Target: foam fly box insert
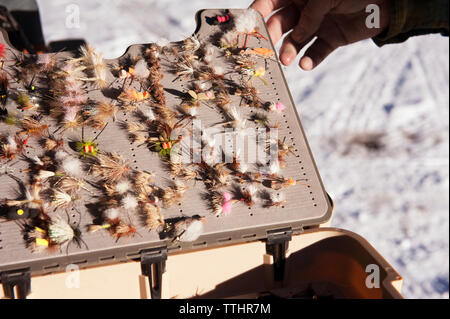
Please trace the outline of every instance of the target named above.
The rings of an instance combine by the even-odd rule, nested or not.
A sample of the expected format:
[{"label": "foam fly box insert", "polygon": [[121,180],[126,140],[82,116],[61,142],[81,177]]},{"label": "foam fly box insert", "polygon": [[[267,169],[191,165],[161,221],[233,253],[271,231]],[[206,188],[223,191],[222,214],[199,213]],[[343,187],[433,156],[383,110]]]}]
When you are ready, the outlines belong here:
[{"label": "foam fly box insert", "polygon": [[76,264],[82,267],[138,258],[145,249],[167,246],[169,253],[264,239],[274,230],[289,229],[295,234],[310,226],[317,226],[331,217],[331,205],[323,186],[285,79],[263,19],[255,10],[227,10],[203,10],[197,13],[197,28],[193,36],[181,42],[133,45],[120,58],[107,60],[89,46],[82,54],[71,52],[46,53],[34,56],[17,51],[10,45],[3,31],[1,64],[2,82],[0,172],[0,272],[28,268],[34,275],[64,270],[67,265]]}]

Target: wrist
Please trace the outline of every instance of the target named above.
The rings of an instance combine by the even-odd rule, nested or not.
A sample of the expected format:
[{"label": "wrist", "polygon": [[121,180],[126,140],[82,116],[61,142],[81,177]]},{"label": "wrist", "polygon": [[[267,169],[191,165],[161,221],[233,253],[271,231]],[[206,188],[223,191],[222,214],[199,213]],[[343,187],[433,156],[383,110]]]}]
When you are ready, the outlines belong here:
[{"label": "wrist", "polygon": [[449,0],[429,0],[425,1],[419,0],[390,0],[390,7],[388,27],[383,31],[373,38],[374,42],[379,46],[391,43],[397,43],[405,41],[412,36],[422,35],[432,33],[439,33],[448,36],[449,32]]},{"label": "wrist", "polygon": [[380,30],[379,34],[386,32],[389,28],[391,20],[391,11],[393,7],[392,4],[395,0],[385,0],[380,3]]}]

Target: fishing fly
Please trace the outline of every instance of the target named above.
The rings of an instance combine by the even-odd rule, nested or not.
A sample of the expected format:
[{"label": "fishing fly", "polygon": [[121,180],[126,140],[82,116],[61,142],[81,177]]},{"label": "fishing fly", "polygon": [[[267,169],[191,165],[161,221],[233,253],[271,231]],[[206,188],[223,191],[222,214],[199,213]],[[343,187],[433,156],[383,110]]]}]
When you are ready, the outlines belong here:
[{"label": "fishing fly", "polygon": [[187,242],[191,242],[196,240],[203,234],[204,230],[204,226],[205,218],[198,215],[195,215],[191,217],[186,217],[186,216],[175,218],[165,220],[165,226],[159,235],[161,240],[167,239],[171,239],[172,242],[177,241]]},{"label": "fishing fly", "polygon": [[79,226],[71,223],[68,216],[68,222],[60,216],[58,216],[51,218],[47,216],[46,218],[35,219],[28,224],[24,224],[25,239],[32,252],[37,253],[50,249],[60,248],[60,251],[65,245],[66,249],[66,253],[68,256],[69,247],[71,243],[75,243],[80,248],[83,243],[88,250],[89,248],[82,238],[82,233]]},{"label": "fishing fly", "polygon": [[84,127],[82,127],[82,140],[77,142],[70,142],[69,145],[70,146],[83,157],[87,157],[91,156],[96,157],[99,151],[98,147],[98,143],[96,141],[99,136],[103,133],[108,123],[106,123],[100,132],[91,140],[85,140],[84,137]]},{"label": "fishing fly", "polygon": [[9,220],[16,220],[20,219],[33,218],[39,215],[43,212],[43,200],[40,193],[42,189],[42,184],[36,181],[32,184],[30,190],[21,179],[15,176],[8,172],[4,173],[17,182],[20,188],[21,197],[17,199],[3,199],[3,206],[5,213],[5,217]]},{"label": "fishing fly", "polygon": [[3,117],[7,115],[7,112],[5,106],[8,100],[9,93],[8,90],[9,86],[9,82],[5,71],[0,71],[0,103],[2,107],[1,107],[0,111],[1,111],[0,115]]},{"label": "fishing fly", "polygon": [[23,139],[17,134],[13,135],[0,136],[0,160],[6,159],[8,161],[12,160],[18,156],[23,154],[25,150],[28,140],[27,138]]},{"label": "fishing fly", "polygon": [[123,237],[132,237],[136,234],[138,234],[136,229],[128,215],[129,222],[128,223],[122,220],[120,214],[121,214],[121,210],[115,206],[104,211],[104,222],[101,224],[92,224],[88,226],[88,232],[92,233],[102,229],[106,230],[110,233],[112,237],[116,238],[116,242]]},{"label": "fishing fly", "polygon": [[233,16],[227,8],[222,14],[211,17],[206,17],[206,22],[211,25],[218,25],[227,23],[231,21]]},{"label": "fishing fly", "polygon": [[309,186],[309,185],[305,183],[300,183],[309,180],[307,179],[298,179],[279,177],[274,177],[273,179],[265,180],[261,183],[266,186],[272,188],[270,189],[278,190],[292,186],[299,185]]}]

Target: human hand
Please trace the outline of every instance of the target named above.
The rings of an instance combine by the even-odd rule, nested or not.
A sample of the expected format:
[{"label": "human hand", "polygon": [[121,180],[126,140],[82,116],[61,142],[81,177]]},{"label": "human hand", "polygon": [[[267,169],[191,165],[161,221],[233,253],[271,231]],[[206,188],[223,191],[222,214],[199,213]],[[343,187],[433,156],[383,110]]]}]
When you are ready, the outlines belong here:
[{"label": "human hand", "polygon": [[[326,57],[339,47],[365,39],[374,37],[383,32],[389,24],[390,0],[255,0],[250,7],[260,12],[265,18],[276,10],[281,9],[271,16],[267,22],[268,30],[274,44],[278,42],[284,33],[291,31],[285,38],[280,49],[280,60],[285,65],[290,65],[295,58],[299,54],[300,50],[317,37],[300,60],[299,65],[303,70],[311,70],[321,63]],[[380,28],[367,28],[366,20],[370,13],[366,13],[366,7],[370,4],[377,4],[380,9]]]}]

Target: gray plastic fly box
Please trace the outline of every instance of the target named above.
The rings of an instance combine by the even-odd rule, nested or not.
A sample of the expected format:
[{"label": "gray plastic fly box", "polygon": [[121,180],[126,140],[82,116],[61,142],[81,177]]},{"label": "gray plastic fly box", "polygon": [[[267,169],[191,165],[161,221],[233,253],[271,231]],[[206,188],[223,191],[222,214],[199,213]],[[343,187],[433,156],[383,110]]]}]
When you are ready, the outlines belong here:
[{"label": "gray plastic fly box", "polygon": [[[198,215],[205,217],[203,234],[194,242],[185,242],[171,239],[161,240],[156,231],[146,229],[141,217],[136,214],[129,214],[136,228],[136,234],[128,238],[114,239],[107,231],[87,232],[87,227],[96,218],[88,210],[89,204],[95,202],[87,191],[81,200],[76,201],[76,209],[68,209],[70,222],[80,226],[82,238],[88,247],[72,244],[66,249],[34,253],[26,246],[19,222],[8,221],[0,223],[0,271],[3,275],[3,284],[10,283],[14,287],[15,280],[23,274],[40,275],[64,270],[70,264],[86,267],[140,258],[143,263],[143,274],[152,275],[148,265],[159,263],[160,272],[164,271],[164,257],[173,252],[182,252],[258,240],[267,240],[269,253],[276,255],[274,245],[285,250],[284,243],[294,234],[301,233],[304,229],[317,227],[331,218],[332,204],[325,191],[279,62],[276,56],[270,58],[254,57],[265,68],[264,81],[256,77],[251,81],[259,92],[258,96],[262,101],[283,103],[287,107],[281,112],[270,112],[250,107],[240,106],[241,96],[231,96],[231,104],[236,106],[248,120],[254,112],[267,113],[271,123],[279,126],[279,138],[292,147],[292,153],[286,157],[286,166],[280,170],[280,175],[298,180],[307,180],[308,187],[300,183],[279,191],[266,189],[272,193],[282,192],[285,196],[285,203],[276,207],[265,208],[262,198],[252,206],[247,206],[240,202],[234,202],[230,214],[214,216],[203,196],[207,190],[201,180],[187,181],[188,189],[179,205],[174,205],[161,211],[165,219]],[[123,123],[137,120],[131,112],[122,110],[117,113],[114,121],[109,120],[106,128],[96,141],[101,152],[118,152],[136,169],[154,172],[154,182],[163,187],[171,184],[171,177],[162,164],[161,156],[145,146],[136,146],[123,129]],[[222,10],[202,10],[196,14],[197,26],[195,34],[203,45],[208,42],[215,44],[219,34],[233,28],[234,20],[237,16],[247,14],[251,11],[233,9],[228,11]],[[171,70],[176,62],[173,55],[160,54],[161,69],[164,76],[161,81],[165,91],[166,105],[174,108],[182,102],[175,92],[187,92],[190,79],[178,78]],[[247,48],[269,48],[275,52],[262,16],[258,14],[257,27],[260,37],[247,36]],[[17,198],[18,183],[4,174],[0,179],[0,199]],[[224,116],[210,107],[202,105],[198,117],[206,128],[224,120]],[[238,81],[238,76],[227,62],[225,54],[216,46],[213,65],[222,65],[225,70],[225,77],[232,81]],[[119,61],[142,54],[149,45],[131,45],[121,58],[105,61],[110,69],[119,66]],[[29,183],[30,175],[23,171],[29,166],[25,160],[15,159],[12,168],[15,176]],[[26,157],[41,156],[44,151],[35,139],[30,138],[26,148]],[[67,146],[68,142],[81,139],[81,128],[64,132],[65,149],[73,154],[78,154]],[[111,97],[93,88],[89,93],[89,100],[111,102]],[[6,105],[8,112],[26,116],[29,110],[18,110],[16,101],[10,97]],[[3,70],[15,63],[13,57],[23,53],[13,50],[7,51]],[[120,89],[122,84],[108,71],[107,77],[108,87]],[[49,132],[57,131],[57,123],[44,116],[39,121],[49,124]],[[100,131],[86,127],[84,131],[84,138],[92,138]],[[5,136],[14,128],[2,122],[0,126],[0,133]],[[24,87],[24,83],[17,83],[8,74],[11,89]],[[60,58],[70,56],[68,52],[50,53]],[[216,17],[224,14],[228,20],[221,23]],[[2,43],[11,48],[4,33]],[[248,127],[256,127],[252,121],[247,120]],[[139,91],[139,82],[132,85]],[[265,189],[264,185],[257,185],[260,190]],[[65,213],[58,213],[65,218]]]}]

